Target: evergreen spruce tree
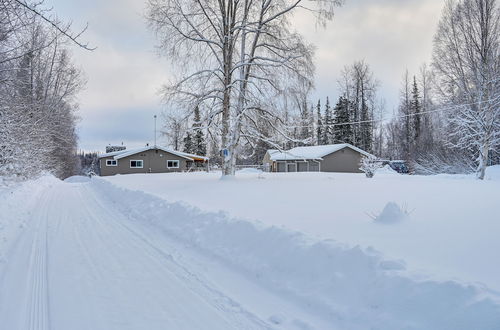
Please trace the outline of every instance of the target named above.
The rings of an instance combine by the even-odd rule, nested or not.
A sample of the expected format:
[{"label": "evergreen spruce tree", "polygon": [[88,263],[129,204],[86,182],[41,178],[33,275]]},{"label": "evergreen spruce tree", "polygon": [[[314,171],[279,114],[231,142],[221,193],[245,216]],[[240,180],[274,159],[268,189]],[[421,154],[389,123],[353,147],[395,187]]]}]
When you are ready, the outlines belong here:
[{"label": "evergreen spruce tree", "polygon": [[197,106],[194,111],[194,118],[193,129],[195,133],[194,134],[194,138],[192,150],[194,154],[202,156],[206,156],[207,148],[206,143],[204,137],[203,131],[201,127],[201,121],[199,109]]},{"label": "evergreen spruce tree", "polygon": [[372,118],[371,112],[365,99],[363,97],[361,107],[361,118],[362,123],[360,123],[360,148],[368,152],[372,152],[373,133],[371,120]]},{"label": "evergreen spruce tree", "polygon": [[325,145],[331,143],[333,136],[333,128],[332,124],[333,124],[331,109],[329,101],[329,98],[327,97],[325,106],[325,110],[324,123],[325,126],[323,130],[322,144]]},{"label": "evergreen spruce tree", "polygon": [[411,105],[411,112],[413,115],[413,135],[414,139],[413,143],[417,143],[421,134],[421,116],[420,114],[422,109],[420,101],[420,98],[416,77],[414,76]]},{"label": "evergreen spruce tree", "polygon": [[297,138],[301,140],[300,145],[303,146],[312,145],[314,142],[314,137],[312,137],[313,129],[311,126],[311,121],[312,121],[310,117],[313,113],[309,111],[307,104],[303,104],[303,107],[301,107],[300,112],[300,124],[301,128],[300,131],[300,135],[299,133]]},{"label": "evergreen spruce tree", "polygon": [[338,101],[334,110],[334,121],[335,127],[333,139],[333,143],[348,143],[353,144],[353,136],[352,125],[348,124],[350,120],[349,107],[349,102],[346,98],[341,96]]},{"label": "evergreen spruce tree", "polygon": [[194,152],[193,147],[194,149],[193,141],[191,135],[192,134],[188,131],[186,134],[186,135],[183,140],[184,145],[183,150],[183,152],[188,153],[192,153]]},{"label": "evergreen spruce tree", "polygon": [[323,135],[323,123],[321,111],[321,105],[320,100],[318,100],[317,109],[317,137],[316,135],[317,141],[317,145],[322,145]]},{"label": "evergreen spruce tree", "polygon": [[308,144],[312,146],[316,144],[315,135],[315,127],[316,127],[315,123],[314,104],[313,106],[311,103],[309,116],[309,120],[308,124],[310,128],[309,133],[310,143]]}]

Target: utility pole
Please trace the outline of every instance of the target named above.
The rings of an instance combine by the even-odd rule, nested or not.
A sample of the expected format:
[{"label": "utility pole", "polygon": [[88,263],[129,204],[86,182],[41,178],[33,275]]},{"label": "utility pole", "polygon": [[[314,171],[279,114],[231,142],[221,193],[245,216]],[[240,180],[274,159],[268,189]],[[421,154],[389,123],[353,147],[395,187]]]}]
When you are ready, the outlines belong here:
[{"label": "utility pole", "polygon": [[157,115],[154,115],[154,145],[156,148],[156,123]]}]

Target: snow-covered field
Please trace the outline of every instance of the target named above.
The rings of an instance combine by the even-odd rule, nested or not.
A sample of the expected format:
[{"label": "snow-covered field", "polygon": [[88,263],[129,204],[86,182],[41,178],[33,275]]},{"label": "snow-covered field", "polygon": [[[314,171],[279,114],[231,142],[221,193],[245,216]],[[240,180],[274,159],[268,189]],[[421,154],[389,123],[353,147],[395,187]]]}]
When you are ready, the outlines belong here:
[{"label": "snow-covered field", "polygon": [[64,182],[48,177],[21,184],[0,185],[0,329],[355,329],[500,329],[500,239],[500,168],[489,168],[489,180],[481,182],[467,176],[413,177],[387,173],[368,179],[356,174],[299,173],[295,174],[265,174],[242,170],[234,180],[220,180],[218,173],[132,175],[98,178],[73,177]]},{"label": "snow-covered field", "polygon": [[[181,201],[207,211],[223,211],[235,217],[253,220],[269,226],[277,226],[300,232],[319,239],[331,239],[351,246],[372,247],[388,258],[405,262],[408,270],[420,276],[428,275],[435,279],[456,279],[464,282],[482,284],[500,293],[500,167],[489,168],[488,179],[483,182],[475,180],[473,176],[406,176],[388,173],[380,174],[370,180],[359,174],[321,173],[254,173],[250,170],[239,173],[236,180],[222,182],[218,173],[204,173],[153,175],[126,175],[105,178],[116,185],[130,189],[145,191],[170,201]],[[382,224],[372,220],[373,216],[379,215],[386,205],[393,201],[410,214],[407,218],[397,223]]]}]

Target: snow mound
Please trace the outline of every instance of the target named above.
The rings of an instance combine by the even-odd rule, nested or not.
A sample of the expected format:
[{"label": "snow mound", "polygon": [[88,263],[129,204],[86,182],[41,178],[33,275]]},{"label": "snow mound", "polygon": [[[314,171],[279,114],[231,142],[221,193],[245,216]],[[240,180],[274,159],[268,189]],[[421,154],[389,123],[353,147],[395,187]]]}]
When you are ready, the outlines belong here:
[{"label": "snow mound", "polygon": [[380,168],[375,172],[378,174],[400,174],[389,166],[388,164]]},{"label": "snow mound", "polygon": [[258,174],[262,173],[262,170],[253,168],[243,168],[245,169],[238,170],[237,173],[240,174]]},{"label": "snow mound", "polygon": [[[474,286],[466,286],[454,281],[443,282],[430,280],[415,279],[404,273],[405,261],[388,261],[383,259],[380,253],[358,247],[349,247],[330,240],[321,241],[313,240],[302,234],[230,217],[222,212],[205,212],[182,203],[172,203],[146,193],[120,188],[102,179],[91,180],[89,188],[94,190],[101,198],[110,202],[133,221],[154,227],[163,234],[181,241],[197,250],[246,275],[248,279],[269,290],[285,296],[299,305],[315,311],[340,329],[366,329],[369,323],[371,329],[397,330],[402,329],[496,329],[500,323],[500,306],[490,298],[500,299],[497,295]],[[389,203],[383,215],[400,217],[402,212],[399,206]],[[278,325],[283,321],[280,315],[273,315],[271,322]]]},{"label": "snow mound", "polygon": [[500,181],[500,165],[495,165],[487,167],[485,177],[486,180],[489,180]]},{"label": "snow mound", "polygon": [[394,202],[390,202],[386,204],[383,210],[379,215],[374,218],[374,221],[378,223],[388,224],[395,223],[405,220],[408,216],[408,212],[402,209],[399,205]]},{"label": "snow mound", "polygon": [[63,181],[70,183],[85,183],[90,181],[92,179],[86,176],[72,176],[67,178]]}]

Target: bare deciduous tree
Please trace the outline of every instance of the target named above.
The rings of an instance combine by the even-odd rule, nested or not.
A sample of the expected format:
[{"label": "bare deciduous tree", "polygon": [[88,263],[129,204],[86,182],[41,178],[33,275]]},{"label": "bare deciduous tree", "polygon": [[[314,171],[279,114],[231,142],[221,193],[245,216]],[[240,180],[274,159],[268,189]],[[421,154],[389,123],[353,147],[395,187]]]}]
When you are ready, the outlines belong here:
[{"label": "bare deciduous tree", "polygon": [[[60,178],[72,175],[76,161],[76,150],[77,138],[75,130],[76,117],[75,112],[77,106],[75,97],[83,85],[80,71],[73,66],[70,56],[64,44],[66,40],[60,31],[45,26],[38,15],[33,15],[31,23],[24,25],[15,25],[16,31],[3,41],[17,45],[16,48],[5,47],[8,51],[2,55],[10,60],[0,63],[0,175],[14,175],[27,178],[45,171],[51,172]],[[9,21],[6,28],[2,23],[3,31],[8,30]],[[6,45],[0,41],[1,46]]]},{"label": "bare deciduous tree", "polygon": [[[213,0],[209,1],[189,0],[148,0],[148,19],[159,40],[161,52],[172,60],[178,78],[165,88],[165,96],[172,106],[187,109],[198,107],[203,112],[209,129],[221,135],[222,148],[229,152],[223,161],[223,175],[234,175],[237,156],[242,139],[266,139],[257,128],[260,122],[265,121],[279,135],[287,135],[280,127],[280,101],[293,89],[287,88],[298,80],[311,81],[314,68],[312,62],[313,49],[292,29],[290,21],[293,14],[307,5],[303,0]],[[311,7],[307,9],[314,14],[321,25],[332,18],[334,7],[341,4],[342,0],[307,1]]]},{"label": "bare deciduous tree", "polygon": [[447,120],[450,135],[449,144],[477,157],[477,178],[484,179],[489,153],[494,146],[498,146],[500,141],[500,9],[497,0],[460,0],[447,2],[434,41],[433,65],[438,79],[437,87],[444,104],[456,106],[458,110]]}]

